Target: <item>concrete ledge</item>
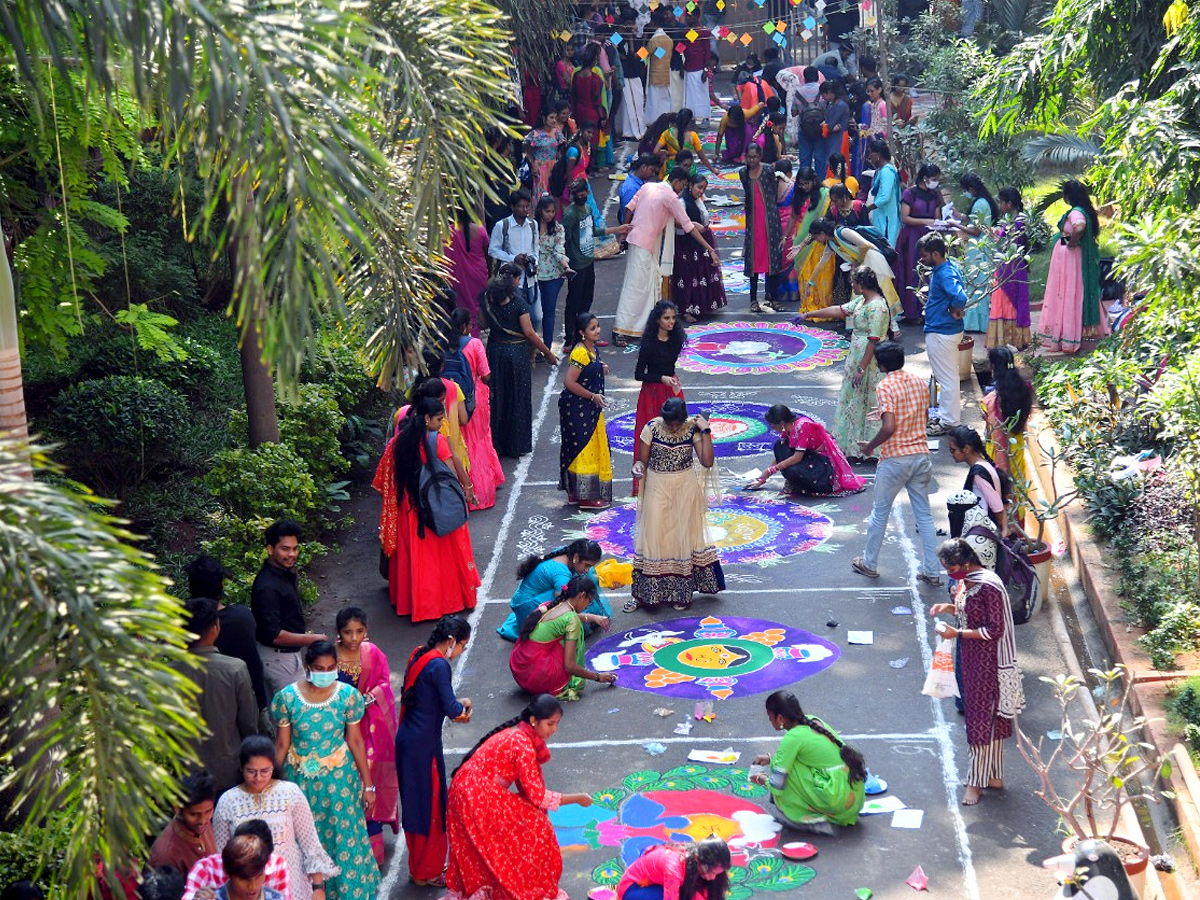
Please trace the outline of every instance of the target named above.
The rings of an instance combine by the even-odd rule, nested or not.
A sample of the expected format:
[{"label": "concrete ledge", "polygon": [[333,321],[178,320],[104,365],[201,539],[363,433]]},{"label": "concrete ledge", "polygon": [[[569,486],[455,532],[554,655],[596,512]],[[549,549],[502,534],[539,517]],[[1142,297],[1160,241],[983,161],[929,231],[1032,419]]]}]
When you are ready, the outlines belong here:
[{"label": "concrete ledge", "polygon": [[[1130,620],[1115,589],[1115,571],[1105,560],[1104,545],[1092,535],[1085,508],[1077,504],[1067,507],[1056,520],[1113,664],[1123,664],[1135,679],[1130,701],[1135,713],[1151,720],[1144,737],[1171,761],[1173,771],[1164,788],[1175,793],[1175,799],[1166,801],[1174,812],[1193,870],[1200,864],[1200,778],[1187,750],[1168,729],[1165,702],[1171,684],[1200,673],[1191,668],[1166,672],[1154,669],[1148,653],[1136,642],[1146,631]],[[1026,459],[1035,498],[1053,499],[1049,466],[1038,440],[1026,439]],[[1148,895],[1190,900],[1197,895],[1190,879],[1181,873],[1158,873],[1151,866],[1147,873],[1157,875],[1158,892],[1153,891],[1153,880],[1147,880]],[[1027,427],[1027,434],[1053,435],[1041,413],[1035,410]],[[1056,475],[1062,489],[1074,489],[1070,471],[1062,464]],[[1052,602],[1047,590],[1044,602]]]}]

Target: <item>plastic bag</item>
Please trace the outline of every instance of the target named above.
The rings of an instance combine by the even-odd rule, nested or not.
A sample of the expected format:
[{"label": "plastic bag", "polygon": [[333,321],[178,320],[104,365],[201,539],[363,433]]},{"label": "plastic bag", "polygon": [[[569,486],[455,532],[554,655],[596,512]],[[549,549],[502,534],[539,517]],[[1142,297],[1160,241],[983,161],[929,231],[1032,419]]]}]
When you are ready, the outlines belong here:
[{"label": "plastic bag", "polygon": [[632,563],[623,563],[613,559],[607,559],[596,565],[595,572],[601,586],[605,589],[610,590],[631,585],[632,581],[633,567]]},{"label": "plastic bag", "polygon": [[941,699],[960,696],[955,677],[954,658],[954,638],[939,637],[933,656],[932,664],[921,692],[925,695]]}]

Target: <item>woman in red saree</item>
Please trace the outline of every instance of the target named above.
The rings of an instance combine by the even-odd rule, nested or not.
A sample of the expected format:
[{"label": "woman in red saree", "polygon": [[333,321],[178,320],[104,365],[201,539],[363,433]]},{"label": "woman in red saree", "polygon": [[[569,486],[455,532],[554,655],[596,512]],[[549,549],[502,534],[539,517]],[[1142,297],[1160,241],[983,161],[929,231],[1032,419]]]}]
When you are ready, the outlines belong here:
[{"label": "woman in red saree", "polygon": [[395,739],[397,724],[395,700],[390,681],[390,669],[387,658],[380,648],[367,640],[367,615],[361,608],[350,606],[339,611],[336,618],[338,679],[354,687],[364,696],[365,714],[361,727],[373,784],[376,790],[371,807],[367,811],[367,829],[376,863],[382,868],[384,860],[383,825],[390,825],[394,834],[399,832],[398,809],[398,785],[395,761]]},{"label": "woman in red saree", "polygon": [[446,879],[450,900],[486,900],[493,897],[508,900],[567,900],[567,894],[558,887],[562,872],[562,855],[547,813],[565,803],[592,805],[589,793],[561,794],[546,789],[541,768],[551,757],[545,741],[556,732],[563,713],[560,703],[547,693],[535,697],[520,715],[489,732],[467,755],[452,777],[447,814],[450,854]]},{"label": "woman in red saree", "polygon": [[419,886],[443,886],[447,854],[445,768],[442,745],[442,727],[445,717],[461,723],[470,720],[471,700],[454,696],[449,662],[463,653],[472,629],[464,618],[446,615],[436,624],[426,644],[415,649],[410,655],[404,675],[400,709],[400,721],[395,740],[395,756],[411,880]]}]

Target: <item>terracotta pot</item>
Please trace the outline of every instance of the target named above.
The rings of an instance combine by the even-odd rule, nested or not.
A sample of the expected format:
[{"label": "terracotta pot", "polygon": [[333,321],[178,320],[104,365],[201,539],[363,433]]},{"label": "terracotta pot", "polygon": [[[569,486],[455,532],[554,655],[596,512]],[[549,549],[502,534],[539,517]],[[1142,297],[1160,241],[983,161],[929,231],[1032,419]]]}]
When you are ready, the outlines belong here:
[{"label": "terracotta pot", "polygon": [[[1131,886],[1139,897],[1144,896],[1145,882],[1145,873],[1148,865],[1149,855],[1149,848],[1130,839],[1120,836],[1115,836],[1105,841],[1119,851],[1118,844],[1127,849],[1131,848],[1136,852],[1136,856],[1122,857],[1126,874],[1129,878]],[[1064,853],[1074,853],[1074,845],[1081,839],[1073,835],[1062,840],[1062,848]]]},{"label": "terracotta pot", "polygon": [[970,379],[973,375],[973,351],[975,344],[975,339],[971,337],[964,337],[960,342],[958,346],[959,352],[959,373],[960,381]]}]

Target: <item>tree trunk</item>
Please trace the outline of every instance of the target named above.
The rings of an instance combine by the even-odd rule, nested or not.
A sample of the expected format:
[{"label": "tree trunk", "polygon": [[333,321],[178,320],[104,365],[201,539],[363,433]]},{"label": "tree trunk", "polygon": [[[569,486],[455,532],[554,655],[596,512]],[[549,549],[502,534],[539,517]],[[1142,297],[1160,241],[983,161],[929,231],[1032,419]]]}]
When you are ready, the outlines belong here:
[{"label": "tree trunk", "polygon": [[248,420],[249,446],[253,449],[265,443],[279,443],[279,434],[274,383],[269,363],[263,358],[261,322],[265,315],[266,301],[259,278],[244,271],[241,264],[246,255],[241,250],[259,239],[254,207],[253,189],[245,182],[245,176],[238,176],[234,189],[234,204],[241,203],[243,213],[236,226],[238,232],[228,247],[234,294],[243,294],[245,302],[236,305],[248,311],[240,325],[240,357]]},{"label": "tree trunk", "polygon": [[15,287],[8,259],[7,242],[0,239],[0,438],[23,440],[28,437],[28,423],[24,401]]}]

